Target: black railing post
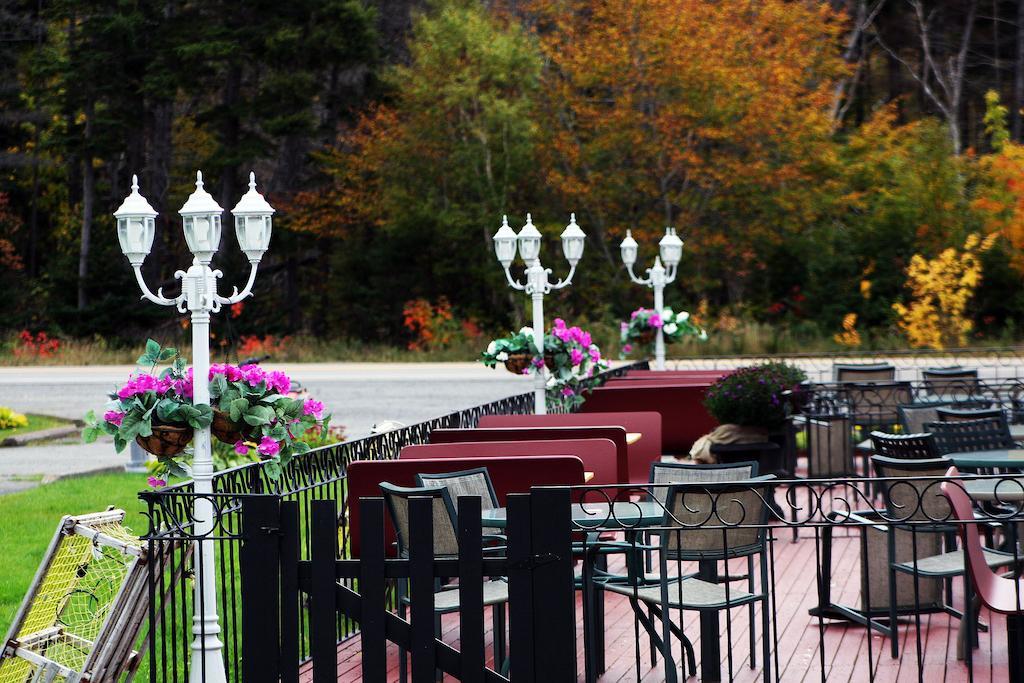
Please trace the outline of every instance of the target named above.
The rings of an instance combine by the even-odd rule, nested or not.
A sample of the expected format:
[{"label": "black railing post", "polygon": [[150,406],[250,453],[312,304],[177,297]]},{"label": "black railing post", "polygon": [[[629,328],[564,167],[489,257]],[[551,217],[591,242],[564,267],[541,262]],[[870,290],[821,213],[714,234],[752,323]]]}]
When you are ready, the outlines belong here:
[{"label": "black railing post", "polygon": [[279,504],[276,496],[261,496],[244,497],[242,504],[242,526],[243,534],[240,556],[242,611],[242,678],[243,682],[278,679],[280,672],[280,642],[278,596],[280,561],[280,531]]},{"label": "black railing post", "polygon": [[365,498],[360,500],[360,532],[361,544],[359,592],[361,596],[360,622],[362,658],[362,676],[364,681],[383,681],[387,679],[385,620],[386,609],[385,578],[384,502],[382,498]]},{"label": "black railing post", "polygon": [[338,532],[336,508],[334,500],[317,500],[312,502],[312,512],[310,546],[311,564],[310,621],[310,647],[313,664],[313,683],[337,683],[336,595],[336,569]]},{"label": "black railing post", "polygon": [[511,678],[517,683],[534,683],[539,680],[536,675],[534,616],[534,607],[531,562],[533,553],[531,540],[531,499],[529,494],[510,494],[507,498],[507,528],[509,569],[508,574],[509,586]]},{"label": "black railing post", "polygon": [[[483,683],[486,663],[484,637],[485,626],[484,621],[482,546],[481,498],[472,496],[459,496],[458,501],[459,589],[460,621],[461,683]],[[503,651],[503,629],[495,627],[493,634],[496,670],[501,668],[500,655]],[[496,619],[504,619],[504,612],[498,605],[493,608]]]},{"label": "black railing post", "polygon": [[294,501],[282,501],[280,506],[281,528],[281,595],[280,599],[281,611],[281,683],[299,683],[300,646],[300,618],[301,606],[299,590],[300,535],[301,533],[298,503]]},{"label": "black railing post", "polygon": [[435,631],[434,594],[435,588],[434,565],[433,510],[434,499],[423,496],[411,496],[408,501],[409,529],[409,560],[410,610],[412,633],[410,651],[412,660],[411,675],[412,683],[434,683],[436,669],[436,656],[435,639],[442,635]]},{"label": "black railing post", "polygon": [[534,661],[537,668],[537,680],[548,682],[577,681],[575,594],[573,580],[572,534],[570,492],[568,488],[534,488],[530,496],[530,527],[532,539],[533,574]]}]

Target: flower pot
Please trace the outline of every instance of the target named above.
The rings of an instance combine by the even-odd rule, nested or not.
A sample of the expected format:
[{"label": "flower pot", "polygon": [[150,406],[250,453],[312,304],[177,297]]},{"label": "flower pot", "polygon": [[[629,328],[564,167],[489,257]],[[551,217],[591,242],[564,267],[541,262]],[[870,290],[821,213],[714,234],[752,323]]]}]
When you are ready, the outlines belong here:
[{"label": "flower pot", "polygon": [[532,354],[524,353],[518,353],[516,354],[510,354],[509,358],[505,361],[505,368],[510,372],[514,374],[522,374],[523,371],[531,367],[533,358]]},{"label": "flower pot", "polygon": [[636,345],[648,345],[654,342],[658,330],[649,328],[637,334],[635,341]]},{"label": "flower pot", "polygon": [[176,455],[182,452],[191,441],[195,432],[190,426],[160,425],[154,425],[150,436],[146,437],[138,436],[135,441],[146,451],[158,457],[167,457]]},{"label": "flower pot", "polygon": [[228,414],[218,409],[213,409],[213,419],[211,425],[211,434],[223,443],[234,445],[237,441],[246,439],[243,430],[246,425],[230,420]]},{"label": "flower pot", "polygon": [[555,363],[554,354],[545,354],[544,358],[544,362],[546,367],[549,371],[554,372],[556,368]]}]

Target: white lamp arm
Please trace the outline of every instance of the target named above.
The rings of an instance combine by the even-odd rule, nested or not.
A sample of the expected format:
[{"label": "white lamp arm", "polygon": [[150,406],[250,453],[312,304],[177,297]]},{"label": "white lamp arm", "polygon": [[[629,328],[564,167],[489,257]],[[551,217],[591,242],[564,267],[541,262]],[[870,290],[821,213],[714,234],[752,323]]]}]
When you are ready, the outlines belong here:
[{"label": "white lamp arm", "polygon": [[667,285],[675,281],[677,274],[678,270],[678,266],[671,266],[666,269],[666,274],[665,281]]},{"label": "white lamp arm", "polygon": [[629,276],[632,281],[637,284],[644,285],[650,285],[651,283],[650,277],[646,279],[637,277],[634,272],[632,264],[626,266]]},{"label": "white lamp arm", "polygon": [[516,280],[512,276],[509,267],[504,267],[503,269],[508,283],[513,289],[517,290],[522,291],[526,289],[527,285],[521,284]]},{"label": "white lamp arm", "polygon": [[548,285],[550,290],[555,290],[563,288],[570,285],[576,269],[576,264],[572,264],[566,277],[553,284]]},{"label": "white lamp arm", "polygon": [[[141,265],[132,267],[135,274],[137,282],[142,292],[142,298],[150,301],[159,305],[168,306],[177,305],[183,300],[184,294],[180,295],[174,299],[168,299],[162,295],[162,288],[158,288],[156,295],[150,290],[145,282],[141,272]],[[174,276],[179,277],[184,274],[179,270]]]},{"label": "white lamp arm", "polygon": [[250,273],[247,281],[242,291],[240,293],[237,287],[233,287],[233,293],[227,297],[222,297],[219,295],[215,295],[215,299],[219,304],[226,305],[232,305],[240,302],[246,298],[252,295],[252,289],[256,277],[259,261],[250,261],[251,265]]}]

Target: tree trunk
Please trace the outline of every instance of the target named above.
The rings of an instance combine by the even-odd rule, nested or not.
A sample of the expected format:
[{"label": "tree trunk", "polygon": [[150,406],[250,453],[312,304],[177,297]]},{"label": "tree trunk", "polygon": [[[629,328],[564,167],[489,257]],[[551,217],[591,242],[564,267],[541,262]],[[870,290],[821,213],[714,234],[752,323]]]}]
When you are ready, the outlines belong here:
[{"label": "tree trunk", "polygon": [[84,310],[88,303],[88,299],[86,287],[88,278],[88,263],[91,240],[91,232],[93,220],[95,192],[95,172],[91,151],[93,106],[90,102],[86,107],[85,113],[84,140],[84,153],[82,157],[82,215],[78,269],[77,306],[78,310]]}]

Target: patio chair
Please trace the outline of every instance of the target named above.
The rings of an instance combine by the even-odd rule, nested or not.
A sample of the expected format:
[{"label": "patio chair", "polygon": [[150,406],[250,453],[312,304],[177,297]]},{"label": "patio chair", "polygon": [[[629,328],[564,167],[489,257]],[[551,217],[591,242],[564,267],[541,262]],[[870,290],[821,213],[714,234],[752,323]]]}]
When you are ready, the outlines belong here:
[{"label": "patio chair", "polygon": [[910,382],[878,382],[864,383],[845,383],[843,389],[848,407],[849,414],[855,426],[891,430],[892,426],[898,423],[899,417],[898,407],[913,403],[913,391]]},{"label": "patio chair", "polygon": [[957,452],[972,452],[989,450],[1012,449],[1017,447],[1011,436],[1005,416],[1001,414],[997,417],[968,420],[944,421],[928,424],[928,429],[934,436],[939,452],[943,454]]},{"label": "patio chair", "polygon": [[892,434],[877,431],[872,431],[870,437],[875,454],[897,460],[907,460],[934,459],[939,458],[940,454],[933,435],[929,433]]},{"label": "patio chair", "polygon": [[[449,495],[452,500],[456,500],[461,496],[469,496],[481,498],[481,512],[499,508],[498,498],[486,467],[481,467],[457,472],[430,474],[416,474],[417,484],[421,487],[447,489]],[[504,539],[499,530],[493,527],[483,527],[495,540]]]},{"label": "patio chair", "polygon": [[[964,551],[967,556],[966,566],[968,579],[973,585],[975,595],[992,611],[1006,615],[1006,625],[1008,644],[1009,680],[1014,681],[1024,680],[1024,584],[1020,577],[1004,577],[993,572],[987,558],[987,553],[981,542],[976,522],[966,522],[973,519],[972,502],[960,484],[951,481],[941,483],[941,490],[948,500],[956,519],[965,521],[958,527]],[[953,479],[961,474],[952,466],[945,475]]]},{"label": "patio chair", "polygon": [[[453,500],[447,488],[434,486],[410,487],[400,487],[382,481],[379,485],[396,533],[399,557],[407,557],[409,544],[409,499],[413,497],[429,497],[433,499],[433,537],[435,557],[443,558],[457,557],[459,550],[457,540],[457,519]],[[508,584],[506,580],[493,578],[483,583],[483,606],[492,606],[494,655],[495,663],[501,663],[503,670],[508,667],[505,645],[505,605],[508,600]],[[436,581],[434,602],[435,634],[441,637],[441,615],[460,611],[458,586],[442,586],[440,581]],[[399,616],[405,620],[407,608],[411,602],[406,583],[399,579],[396,583],[396,596]],[[407,679],[406,652],[399,648],[399,678],[404,683]]]},{"label": "patio chair", "polygon": [[991,408],[987,407],[981,408],[946,407],[936,411],[937,415],[937,419],[931,422],[950,422],[981,419],[1005,419],[1005,412],[1000,408]]},{"label": "patio chair", "polygon": [[[691,673],[697,674],[692,648],[681,629],[682,618],[672,621],[670,610],[712,612],[761,603],[763,679],[772,680],[769,635],[772,631],[770,618],[767,549],[767,498],[770,494],[772,474],[740,482],[699,485],[689,484],[670,486],[666,501],[667,509],[656,548],[659,558],[659,574],[655,577],[645,575],[636,556],[628,563],[629,583],[608,584],[606,589],[627,596],[637,618],[665,659],[665,680],[674,683],[678,680],[670,641],[673,633],[683,645]],[[731,581],[720,582],[683,574],[680,563],[695,561],[705,566],[730,559],[759,556],[759,590],[751,571],[746,591],[730,587]],[[756,637],[751,634],[750,667],[756,668]],[[733,680],[731,641],[728,645],[729,680]],[[655,619],[649,618],[639,605],[644,602]],[[669,574],[669,562],[677,564],[675,574]],[[660,620],[661,630],[659,635],[654,619]]]},{"label": "patio chair", "polygon": [[926,432],[925,425],[940,420],[938,412],[940,408],[946,408],[950,406],[949,402],[936,401],[928,403],[916,403],[904,404],[897,406],[898,423],[903,434],[920,434]]},{"label": "patio chair", "polygon": [[973,396],[980,387],[977,370],[955,366],[943,368],[929,368],[921,370],[922,384],[926,393],[942,397],[965,396]]},{"label": "patio chair", "polygon": [[[928,579],[940,578],[947,582],[947,600],[939,604],[920,605],[915,597],[914,617],[919,634],[921,613],[944,612],[961,620],[965,615],[947,604],[951,593],[951,578],[964,574],[964,557],[962,551],[955,548],[955,525],[949,523],[953,516],[947,500],[942,496],[935,481],[925,478],[944,476],[950,466],[950,459],[943,457],[928,459],[899,459],[876,455],[871,459],[879,476],[888,479],[907,479],[907,481],[883,481],[882,490],[890,530],[888,541],[888,565],[890,600],[889,626],[892,658],[898,657],[897,573]],[[908,561],[897,558],[897,530],[910,532],[912,555]],[[986,562],[993,567],[1010,565],[1014,555],[986,549]],[[973,632],[977,625],[969,624]]]},{"label": "patio chair", "polygon": [[888,364],[883,363],[879,364],[833,364],[833,379],[836,383],[859,382],[892,382],[895,378],[895,366]]}]

